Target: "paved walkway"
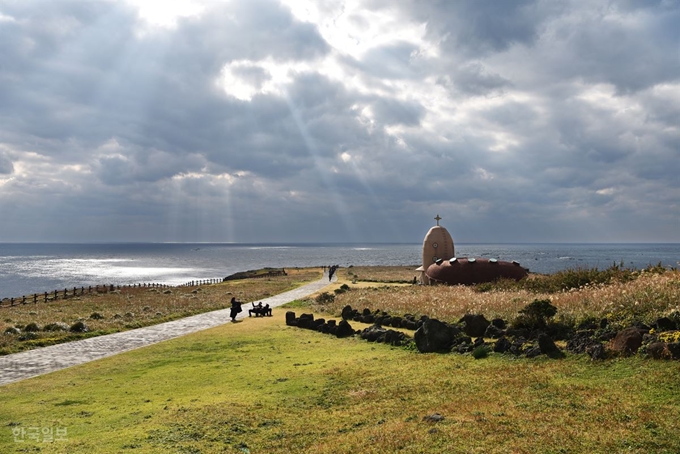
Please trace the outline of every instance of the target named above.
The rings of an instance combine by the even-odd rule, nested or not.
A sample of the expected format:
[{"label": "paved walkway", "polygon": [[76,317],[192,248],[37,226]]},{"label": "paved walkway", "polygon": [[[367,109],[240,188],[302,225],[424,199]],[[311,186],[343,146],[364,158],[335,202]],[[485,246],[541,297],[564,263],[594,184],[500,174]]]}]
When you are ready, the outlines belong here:
[{"label": "paved walkway", "polygon": [[[10,383],[92,361],[203,330],[230,323],[229,308],[227,308],[147,327],[50,346],[0,357],[0,386]],[[327,272],[322,279],[290,291],[261,300],[265,304],[275,307],[310,295],[320,290],[329,284]],[[236,318],[240,319],[247,317],[248,306],[244,305],[243,311]]]}]

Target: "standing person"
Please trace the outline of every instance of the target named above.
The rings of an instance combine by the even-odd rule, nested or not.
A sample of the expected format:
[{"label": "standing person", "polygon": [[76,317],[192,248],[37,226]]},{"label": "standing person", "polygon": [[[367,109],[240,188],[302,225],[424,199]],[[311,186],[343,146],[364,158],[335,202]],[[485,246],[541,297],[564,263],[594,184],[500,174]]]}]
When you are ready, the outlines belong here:
[{"label": "standing person", "polygon": [[237,314],[241,312],[242,310],[241,306],[241,302],[238,302],[235,297],[232,297],[231,302],[231,308],[230,313],[231,321],[235,323]]}]

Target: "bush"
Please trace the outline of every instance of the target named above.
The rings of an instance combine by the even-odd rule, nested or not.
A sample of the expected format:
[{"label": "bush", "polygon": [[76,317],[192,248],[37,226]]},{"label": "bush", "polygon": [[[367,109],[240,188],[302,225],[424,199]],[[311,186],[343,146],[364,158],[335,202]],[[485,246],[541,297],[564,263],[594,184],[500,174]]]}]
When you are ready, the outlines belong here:
[{"label": "bush", "polygon": [[35,332],[24,332],[19,336],[18,340],[22,341],[33,340],[37,339],[40,336]]},{"label": "bush", "polygon": [[58,322],[54,323],[47,324],[43,327],[43,331],[68,331],[70,327],[66,324],[62,322]]},{"label": "bush", "polygon": [[557,312],[557,308],[551,304],[550,300],[545,299],[541,300],[536,299],[519,311],[520,314],[513,323],[513,327],[518,328],[524,328],[532,330],[541,329],[545,329],[547,325],[547,320],[553,317]]},{"label": "bush", "polygon": [[611,267],[605,270],[591,269],[571,269],[560,271],[556,273],[536,279],[526,279],[522,281],[522,288],[539,293],[554,293],[562,291],[567,291],[571,289],[577,289],[589,285],[605,284],[612,281],[627,282],[635,279],[637,274],[634,270],[624,268],[622,264],[620,265],[613,264]]},{"label": "bush", "polygon": [[71,326],[69,330],[72,332],[77,333],[82,333],[87,332],[90,330],[89,329],[85,323],[81,321],[78,321]]},{"label": "bush", "polygon": [[315,298],[316,303],[319,304],[329,304],[335,301],[335,296],[327,292],[323,292]]},{"label": "bush", "polygon": [[34,322],[32,322],[25,326],[24,331],[31,332],[35,332],[40,331],[40,329],[38,325]]},{"label": "bush", "polygon": [[104,319],[104,316],[97,312],[95,312],[91,314],[89,318],[93,320],[99,320]]},{"label": "bush", "polygon": [[18,328],[14,327],[8,327],[4,332],[4,334],[15,335],[17,335],[21,333],[21,332]]},{"label": "bush", "polygon": [[472,353],[473,358],[478,359],[482,359],[488,357],[489,351],[489,347],[485,345],[480,345],[473,350]]}]

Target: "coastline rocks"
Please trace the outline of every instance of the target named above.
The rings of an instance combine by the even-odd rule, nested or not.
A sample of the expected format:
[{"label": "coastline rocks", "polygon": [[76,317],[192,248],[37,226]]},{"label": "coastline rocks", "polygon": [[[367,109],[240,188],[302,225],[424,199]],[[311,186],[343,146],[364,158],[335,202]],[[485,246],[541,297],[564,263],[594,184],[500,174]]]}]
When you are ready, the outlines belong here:
[{"label": "coastline rocks", "polygon": [[673,359],[680,359],[680,342],[675,342],[673,343],[669,343],[668,342],[667,347]]},{"label": "coastline rocks", "polygon": [[658,332],[668,331],[672,331],[677,329],[676,323],[668,317],[660,317],[654,321],[653,326]]},{"label": "coastline rocks", "polygon": [[341,315],[342,319],[346,320],[350,320],[354,318],[355,315],[357,315],[350,305],[346,305],[342,310]]},{"label": "coastline rocks", "polygon": [[364,308],[361,312],[353,308],[348,304],[341,310],[341,317],[345,320],[349,320],[369,324],[376,324],[382,326],[390,326],[394,328],[400,328],[414,330],[418,329],[428,317],[424,315],[418,319],[412,314],[405,314],[402,316],[395,316],[378,309],[373,312],[368,308]]},{"label": "coastline rocks", "polygon": [[343,338],[351,336],[354,334],[354,331],[350,324],[345,320],[341,320],[337,325],[337,329],[335,335],[339,338]]},{"label": "coastline rocks", "polygon": [[493,351],[499,353],[504,353],[509,351],[512,345],[510,341],[505,337],[503,336],[498,339],[495,343],[493,347]]},{"label": "coastline rocks", "polygon": [[361,338],[370,342],[382,341],[387,330],[383,328],[378,325],[374,325],[370,327],[365,329],[361,333]]},{"label": "coastline rocks", "polygon": [[484,332],[484,337],[489,338],[498,339],[505,335],[505,331],[497,326],[493,324],[490,324],[486,329],[485,334]]},{"label": "coastline rocks", "polygon": [[496,319],[492,319],[491,324],[495,326],[497,328],[501,330],[505,329],[507,326],[506,322],[503,319],[499,318],[494,318]]},{"label": "coastline rocks", "polygon": [[672,355],[666,343],[662,342],[655,342],[648,345],[646,349],[646,352],[649,357],[659,360],[664,359],[671,359]]},{"label": "coastline rocks", "polygon": [[327,323],[325,319],[321,318],[315,320],[313,314],[301,314],[299,319],[293,311],[287,311],[285,315],[287,326],[296,326],[300,328],[308,329],[333,335],[339,338],[349,337],[355,334],[355,331],[347,321],[343,319],[338,323],[334,320],[329,320]]},{"label": "coastline rocks", "polygon": [[479,314],[467,314],[459,320],[459,323],[465,323],[463,330],[468,336],[475,337],[479,337],[484,336],[486,330],[490,324],[490,323],[483,315]]},{"label": "coastline rocks", "polygon": [[312,327],[312,322],[314,321],[314,317],[313,314],[301,314],[297,321],[297,326],[300,328],[311,329]]},{"label": "coastline rocks", "polygon": [[416,346],[421,353],[448,351],[450,350],[455,338],[460,332],[457,328],[452,327],[436,319],[428,319],[423,322],[421,327],[416,330],[414,337]]},{"label": "coastline rocks", "polygon": [[536,346],[532,346],[525,351],[524,355],[528,358],[534,358],[541,355],[542,353],[540,347]]},{"label": "coastline rocks", "polygon": [[406,342],[407,338],[403,333],[390,329],[386,329],[378,325],[374,325],[361,331],[360,337],[370,342],[384,343],[396,346],[399,346]]},{"label": "coastline rocks", "polygon": [[285,322],[287,326],[297,326],[297,320],[295,316],[295,312],[291,311],[287,311],[285,314]]},{"label": "coastline rocks", "polygon": [[560,349],[556,345],[553,339],[545,333],[541,333],[538,337],[538,346],[541,352],[554,359],[564,357],[564,355]]},{"label": "coastline rocks", "polygon": [[567,351],[577,354],[585,353],[588,347],[600,343],[593,338],[594,334],[595,334],[593,330],[585,330],[583,331],[579,331],[569,339],[566,345]]},{"label": "coastline rocks", "polygon": [[603,360],[607,358],[608,354],[606,349],[604,345],[600,343],[596,343],[591,345],[586,348],[586,352],[591,358],[591,360]]},{"label": "coastline rocks", "polygon": [[610,347],[613,351],[627,355],[636,353],[642,344],[642,334],[640,329],[636,327],[631,327],[618,332],[610,344]]}]

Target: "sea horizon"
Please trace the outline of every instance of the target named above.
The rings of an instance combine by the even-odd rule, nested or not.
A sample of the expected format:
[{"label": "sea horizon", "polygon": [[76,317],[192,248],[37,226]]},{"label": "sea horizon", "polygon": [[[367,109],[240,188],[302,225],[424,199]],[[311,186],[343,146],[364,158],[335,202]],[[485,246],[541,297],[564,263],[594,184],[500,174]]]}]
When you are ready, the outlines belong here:
[{"label": "sea horizon", "polygon": [[[176,286],[192,281],[210,279],[221,279],[237,272],[268,267],[279,268],[311,267],[328,265],[353,266],[414,266],[414,271],[422,262],[422,242],[403,243],[333,242],[323,243],[313,242],[214,243],[202,242],[0,242],[0,299],[83,286],[108,284],[121,285],[152,283]],[[671,269],[680,266],[680,243],[460,243],[455,243],[455,252],[458,257],[482,257],[516,261],[534,273],[548,274],[572,268],[592,268],[605,269],[613,265],[639,269],[659,264]]]}]

